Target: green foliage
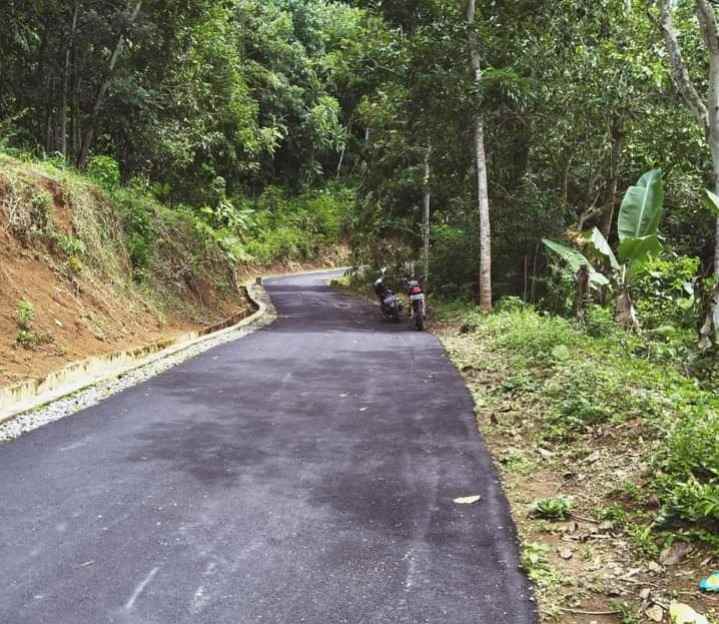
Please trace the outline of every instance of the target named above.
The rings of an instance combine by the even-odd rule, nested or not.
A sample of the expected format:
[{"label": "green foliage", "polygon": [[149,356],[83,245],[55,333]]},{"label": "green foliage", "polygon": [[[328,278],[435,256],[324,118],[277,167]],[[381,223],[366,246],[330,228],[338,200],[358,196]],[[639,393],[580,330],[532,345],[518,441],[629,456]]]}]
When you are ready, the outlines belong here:
[{"label": "green foliage", "polygon": [[547,556],[549,549],[547,545],[539,543],[527,542],[522,545],[521,562],[522,567],[532,581],[540,587],[548,587],[556,584],[560,581],[550,565]]},{"label": "green foliage", "polygon": [[566,497],[561,496],[559,497],[542,499],[536,501],[531,505],[530,510],[531,515],[535,517],[555,521],[566,520],[570,515],[572,505],[572,501]]},{"label": "green foliage", "polygon": [[644,556],[650,558],[654,558],[658,556],[660,552],[653,529],[653,525],[643,525],[630,522],[626,524],[625,529],[634,547]]},{"label": "green foliage", "polygon": [[576,250],[552,241],[544,239],[543,243],[547,248],[559,256],[568,266],[570,271],[574,274],[578,272],[581,267],[585,267],[588,269],[591,283],[596,286],[605,286],[610,283],[605,276],[595,270],[592,265],[586,257]]},{"label": "green foliage", "polygon": [[332,187],[319,191],[308,191],[295,197],[289,196],[275,187],[270,187],[253,203],[256,217],[248,235],[246,247],[247,252],[257,263],[268,264],[278,261],[304,261],[316,258],[326,249],[341,239],[345,221],[354,203],[354,194],[350,189],[339,187]]},{"label": "green foliage", "polygon": [[652,256],[639,268],[632,288],[637,296],[637,307],[642,319],[643,326],[649,329],[655,329],[669,324],[679,328],[693,329],[696,319],[693,281],[697,275],[701,264],[698,258],[666,254],[662,256]]},{"label": "green foliage", "polygon": [[54,235],[54,240],[57,242],[58,246],[65,256],[69,258],[81,256],[85,254],[87,250],[85,243],[80,239],[74,236],[60,233]]},{"label": "green foliage", "polygon": [[44,190],[36,190],[32,195],[30,199],[30,221],[35,232],[45,232],[50,222],[53,199],[52,195],[48,191]]},{"label": "green foliage", "polygon": [[89,162],[87,172],[90,177],[106,190],[111,191],[115,190],[120,185],[120,168],[118,162],[114,159],[108,156],[103,156],[99,155],[92,158]]},{"label": "green foliage", "polygon": [[460,227],[441,224],[432,227],[432,251],[430,261],[430,277],[433,291],[444,298],[471,297],[474,279],[474,266],[477,255],[476,235],[472,228]]},{"label": "green foliage", "polygon": [[[554,440],[563,440],[581,435],[604,423],[642,422],[643,435],[656,440],[652,447],[653,478],[648,487],[633,491],[632,501],[640,506],[654,493],[663,504],[659,520],[679,520],[713,526],[719,518],[719,402],[712,388],[704,389],[684,374],[684,367],[676,367],[676,360],[647,359],[645,346],[656,338],[631,335],[617,329],[606,312],[598,306],[590,308],[586,329],[560,317],[542,315],[527,307],[486,317],[464,306],[463,314],[461,305],[439,307],[440,314],[454,319],[461,318],[478,340],[486,341],[506,358],[515,373],[502,387],[502,391],[513,396],[528,395],[527,401],[539,402],[543,416],[541,436]],[[648,556],[654,556],[658,548],[654,528],[646,522],[633,522],[620,507],[607,510],[603,517],[626,525],[636,547]],[[689,273],[696,263],[690,259],[653,259],[646,267],[665,267],[669,276],[674,264]],[[608,326],[607,331],[590,329],[593,322]],[[676,281],[681,282],[681,270],[677,270]]]},{"label": "green foliage", "polygon": [[618,220],[618,235],[620,241],[646,237],[656,234],[660,223],[663,209],[664,195],[661,170],[655,169],[644,174],[636,184],[628,189],[623,200]]},{"label": "green foliage", "polygon": [[16,344],[26,349],[33,349],[40,345],[52,342],[52,337],[48,335],[37,333],[32,326],[34,320],[36,316],[35,308],[31,302],[25,299],[21,299],[17,304],[16,319],[18,330],[16,336]]},{"label": "green foliage", "polygon": [[17,307],[16,317],[18,328],[21,330],[28,332],[30,331],[32,322],[35,318],[35,309],[32,303],[26,299],[22,299],[18,302]]},{"label": "green foliage", "polygon": [[151,264],[154,242],[157,236],[154,220],[156,206],[146,197],[131,190],[123,190],[113,195],[120,213],[130,261],[136,277],[140,280]]}]

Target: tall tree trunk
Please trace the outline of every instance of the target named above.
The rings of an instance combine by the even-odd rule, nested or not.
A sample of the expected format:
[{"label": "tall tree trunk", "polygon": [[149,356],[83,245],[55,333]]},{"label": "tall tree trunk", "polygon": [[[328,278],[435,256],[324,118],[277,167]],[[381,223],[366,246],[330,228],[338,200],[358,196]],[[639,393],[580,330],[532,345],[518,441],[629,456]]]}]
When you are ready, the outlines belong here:
[{"label": "tall tree trunk", "polygon": [[79,12],[79,0],[75,0],[70,38],[66,47],[63,77],[62,97],[60,117],[60,150],[66,160],[68,159],[68,122],[68,103],[71,72],[71,63]]},{"label": "tall tree trunk", "polygon": [[[109,88],[112,82],[119,57],[123,49],[125,41],[125,34],[123,31],[119,36],[109,64],[107,75],[101,84],[95,99],[91,114],[84,133],[77,161],[78,168],[83,169],[87,166],[90,149],[94,141],[99,114],[103,106]],[[143,0],[138,0],[129,18],[129,25],[131,26],[137,18],[143,4]]]},{"label": "tall tree trunk", "polygon": [[606,239],[609,240],[618,202],[620,170],[624,136],[623,120],[616,112],[612,117],[610,133],[612,142],[612,149],[610,171],[609,198],[609,203],[602,216],[600,225],[600,229]]},{"label": "tall tree trunk", "polygon": [[[487,155],[484,144],[484,122],[478,101],[474,119],[474,156],[477,175],[477,201],[479,213],[479,306],[482,312],[492,312],[492,242],[491,223],[489,217],[489,193],[487,182]],[[469,26],[469,44],[470,58],[476,86],[478,91],[482,82],[482,57],[479,50],[479,42],[474,27],[475,18],[477,13],[477,0],[467,0],[467,22]]]},{"label": "tall tree trunk", "polygon": [[347,124],[346,131],[346,139],[342,146],[338,163],[336,175],[337,179],[339,179],[341,175],[343,167],[347,149],[347,144],[351,136],[353,120],[353,116],[351,114]]},{"label": "tall tree trunk", "polygon": [[432,147],[430,144],[426,150],[424,164],[423,195],[423,257],[423,267],[424,287],[426,291],[429,287],[430,263],[431,211],[431,163]]},{"label": "tall tree trunk", "polygon": [[[478,102],[474,120],[474,152],[476,168],[478,205],[480,221],[480,259],[479,282],[479,304],[482,311],[488,313],[492,310],[491,244],[491,229],[487,174],[487,164],[484,135],[484,121]],[[476,0],[468,0],[467,11],[467,19],[470,29],[470,59],[476,85],[479,90],[482,79],[482,64],[478,38],[474,28],[476,13]]]}]

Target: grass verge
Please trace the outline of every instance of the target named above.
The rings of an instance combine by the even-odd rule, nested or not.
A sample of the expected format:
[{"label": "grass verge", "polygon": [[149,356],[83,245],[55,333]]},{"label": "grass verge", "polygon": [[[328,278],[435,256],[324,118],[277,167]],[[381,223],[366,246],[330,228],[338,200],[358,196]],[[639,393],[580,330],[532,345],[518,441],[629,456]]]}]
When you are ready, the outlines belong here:
[{"label": "grass verge", "polygon": [[543,622],[644,622],[660,614],[668,621],[667,609],[672,600],[679,600],[716,620],[718,601],[698,591],[698,581],[717,567],[719,506],[715,505],[719,484],[719,403],[716,393],[701,386],[672,365],[636,355],[644,352],[641,338],[616,330],[612,324],[596,317],[581,328],[564,319],[543,315],[517,304],[485,318],[464,304],[435,304],[437,333],[474,394],[479,425],[497,462],[523,541],[523,565],[537,586]]}]

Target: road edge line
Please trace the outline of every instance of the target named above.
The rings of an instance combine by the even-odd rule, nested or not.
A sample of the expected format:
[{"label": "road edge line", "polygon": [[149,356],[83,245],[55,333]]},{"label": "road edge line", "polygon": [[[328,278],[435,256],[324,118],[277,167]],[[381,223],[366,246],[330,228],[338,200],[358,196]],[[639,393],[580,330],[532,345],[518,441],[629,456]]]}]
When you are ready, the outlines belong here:
[{"label": "road edge line", "polygon": [[70,364],[39,379],[33,379],[0,389],[0,424],[71,395],[107,381],[121,377],[133,371],[182,352],[187,349],[207,341],[264,321],[266,316],[276,317],[275,309],[261,283],[263,278],[256,278],[246,282],[242,287],[248,298],[256,308],[254,313],[230,325],[233,317],[206,329],[181,335],[174,339],[162,341],[136,348],[93,357]]}]

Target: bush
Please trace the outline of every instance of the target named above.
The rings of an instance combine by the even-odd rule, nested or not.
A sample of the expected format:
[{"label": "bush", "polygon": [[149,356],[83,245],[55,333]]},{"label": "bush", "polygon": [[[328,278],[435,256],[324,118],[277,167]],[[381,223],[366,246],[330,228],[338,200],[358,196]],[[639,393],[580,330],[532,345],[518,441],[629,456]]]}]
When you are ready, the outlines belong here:
[{"label": "bush", "polygon": [[31,324],[35,317],[35,310],[33,304],[25,299],[18,301],[16,317],[18,328],[22,331],[30,332],[31,328]]},{"label": "bush", "polygon": [[530,508],[530,515],[539,518],[551,520],[566,520],[570,515],[572,506],[572,502],[569,498],[562,496],[557,497],[542,499],[535,501]]},{"label": "bush", "polygon": [[153,224],[155,211],[152,200],[137,194],[128,189],[115,193],[114,197],[121,214],[122,226],[125,234],[128,253],[132,268],[136,273],[136,278],[141,278],[142,274],[150,267],[153,251],[153,244],[156,239],[157,234]]},{"label": "bush", "polygon": [[109,156],[95,156],[89,162],[87,172],[90,177],[108,191],[113,191],[120,186],[120,170],[118,162]]},{"label": "bush", "polygon": [[495,335],[498,346],[517,352],[536,362],[552,360],[553,349],[558,346],[563,346],[570,350],[581,347],[586,339],[570,322],[562,318],[550,316],[542,316],[530,308],[525,308],[518,311],[497,314],[491,322],[492,331]]},{"label": "bush", "polygon": [[700,265],[699,258],[673,255],[667,255],[660,257],[651,257],[639,267],[634,288],[635,302],[642,327],[649,329],[655,329],[669,324],[684,328],[694,328],[696,322],[692,281],[697,275]]}]

